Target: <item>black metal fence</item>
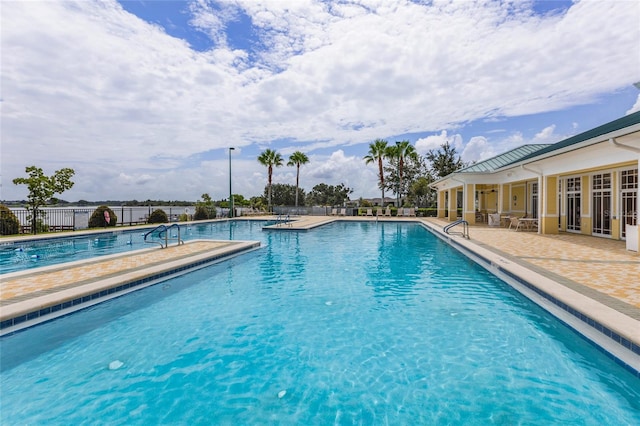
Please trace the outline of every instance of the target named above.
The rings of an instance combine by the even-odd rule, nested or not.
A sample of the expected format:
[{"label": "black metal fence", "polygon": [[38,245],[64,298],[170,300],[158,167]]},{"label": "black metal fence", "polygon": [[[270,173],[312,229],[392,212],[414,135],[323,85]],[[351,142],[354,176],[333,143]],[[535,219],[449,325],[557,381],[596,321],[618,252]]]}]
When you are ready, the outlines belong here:
[{"label": "black metal fence", "polygon": [[[84,229],[88,228],[89,219],[98,207],[80,208],[53,207],[40,209],[35,221],[37,233],[44,232],[55,232]],[[162,209],[167,215],[170,222],[176,222],[180,220],[191,220],[195,211],[195,207],[153,206],[136,206],[132,207],[118,206],[110,206],[117,218],[116,226],[129,226],[146,224],[149,216],[155,209]],[[19,224],[18,233],[33,233],[33,223],[32,212],[24,208],[10,208],[11,212],[17,217]]]},{"label": "black metal fence", "polygon": [[[87,229],[90,217],[98,207],[82,208],[78,207],[55,207],[40,209],[36,222],[36,233]],[[154,210],[161,209],[166,213],[170,222],[176,222],[186,220],[192,220],[195,212],[195,206],[184,207],[170,206],[135,206],[131,207],[119,206],[109,206],[117,218],[116,226],[129,226],[146,224],[150,215]],[[356,207],[304,206],[299,207],[289,206],[273,206],[273,215],[306,216],[304,215],[319,216],[341,215],[348,216],[364,216],[367,209],[362,207]],[[25,208],[9,208],[19,221],[17,233],[28,234],[33,233],[33,223],[30,211]],[[237,218],[266,213],[247,208],[236,208],[234,216]],[[435,216],[436,209],[422,209],[416,209],[417,216]],[[229,210],[225,208],[216,208],[216,218],[228,217]],[[392,207],[392,216],[396,216],[396,208]]]}]

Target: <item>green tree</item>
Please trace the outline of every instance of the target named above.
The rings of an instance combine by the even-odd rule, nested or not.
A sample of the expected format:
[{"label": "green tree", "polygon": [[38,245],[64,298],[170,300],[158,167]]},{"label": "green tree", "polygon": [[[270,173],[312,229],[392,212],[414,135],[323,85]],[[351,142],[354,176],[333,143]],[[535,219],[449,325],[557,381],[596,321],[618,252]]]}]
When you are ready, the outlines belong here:
[{"label": "green tree", "polygon": [[271,204],[271,193],[272,181],[273,167],[279,167],[283,165],[283,159],[281,155],[274,150],[267,149],[258,156],[258,161],[263,165],[267,167],[268,171],[268,211],[271,212],[272,211]]},{"label": "green tree", "polygon": [[243,195],[239,194],[233,194],[234,205],[237,206],[247,207],[250,206],[250,201],[246,199]]},{"label": "green tree", "polygon": [[[305,201],[305,193],[303,189],[297,188],[293,185],[287,184],[272,184],[272,204],[275,206],[291,206],[298,198],[302,201],[303,205]],[[268,187],[265,187],[264,193],[266,198],[268,192]]]},{"label": "green tree", "polygon": [[334,186],[322,183],[313,187],[312,190],[307,197],[307,205],[317,205],[328,206],[343,205],[344,202],[349,199],[349,194],[353,193],[353,189],[348,188],[342,183],[338,185]]},{"label": "green tree", "polygon": [[417,179],[422,176],[426,176],[429,172],[424,158],[418,155],[419,156],[407,158],[403,165],[403,178],[401,183],[399,173],[398,158],[390,158],[388,164],[384,166],[385,174],[385,184],[387,189],[397,193],[408,194],[410,188]]},{"label": "green tree", "polygon": [[299,151],[296,151],[289,157],[288,166],[296,166],[296,178],[295,207],[298,207],[298,200],[299,200],[298,196],[299,182],[300,166],[309,162],[309,159],[307,155]]},{"label": "green tree", "polygon": [[384,204],[384,192],[385,186],[384,181],[383,162],[387,155],[388,145],[387,147],[388,142],[382,139],[377,139],[369,145],[369,152],[364,158],[366,164],[377,162],[378,167],[378,171],[379,181],[378,185],[381,190],[381,206],[385,205]]},{"label": "green tree", "polygon": [[73,187],[74,183],[71,181],[71,177],[76,173],[72,168],[65,168],[58,170],[51,176],[46,176],[41,168],[34,166],[28,166],[25,170],[29,177],[27,178],[17,178],[13,179],[13,183],[17,185],[23,184],[27,186],[29,192],[27,204],[27,208],[30,213],[30,217],[32,221],[32,231],[35,235],[36,231],[37,219],[40,215],[40,208],[53,200],[57,201],[52,197],[56,194],[60,194]]},{"label": "green tree", "polygon": [[194,219],[197,220],[211,219],[216,217],[216,209],[214,203],[212,199],[208,193],[201,194],[202,201],[198,200],[196,203],[196,210]]},{"label": "green tree", "polygon": [[398,199],[398,206],[400,206],[400,202],[402,199],[402,194],[406,192],[404,190],[403,180],[405,169],[405,163],[409,160],[419,160],[415,147],[411,145],[409,141],[397,141],[395,145],[387,147],[387,156],[397,167],[397,174],[398,180],[395,189],[396,195]]},{"label": "green tree", "polygon": [[435,205],[435,201],[436,191],[432,189],[429,185],[434,180],[430,174],[425,175],[427,176],[422,176],[413,181],[408,191],[408,198],[413,204],[419,207],[431,207]]},{"label": "green tree", "polygon": [[249,199],[249,206],[254,209],[260,211],[264,211],[265,206],[266,202],[266,198],[262,196],[254,196]]},{"label": "green tree", "polygon": [[435,179],[440,179],[466,166],[457,153],[455,147],[450,146],[449,142],[447,140],[438,150],[431,150],[426,154],[426,158],[431,164],[431,169]]}]

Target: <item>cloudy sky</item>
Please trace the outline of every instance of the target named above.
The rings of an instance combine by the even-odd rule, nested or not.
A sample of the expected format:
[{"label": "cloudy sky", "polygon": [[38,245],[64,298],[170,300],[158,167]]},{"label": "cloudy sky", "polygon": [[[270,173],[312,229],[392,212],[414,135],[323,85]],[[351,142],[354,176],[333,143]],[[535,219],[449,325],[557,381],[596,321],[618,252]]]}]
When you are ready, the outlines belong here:
[{"label": "cloudy sky", "polygon": [[[267,148],[275,149],[286,158],[297,149],[307,154],[311,161],[301,169],[301,186],[308,191],[317,183],[344,184],[355,190],[352,197],[378,197],[376,168],[361,160],[373,139],[408,140],[423,154],[449,140],[466,161],[481,160],[526,143],[553,143],[640,109],[640,91],[633,84],[640,80],[640,2],[633,0],[545,1],[346,0],[324,1],[315,0],[71,1],[1,1],[1,200],[26,199],[27,189],[11,182],[33,164],[50,174],[63,167],[75,168],[75,186],[60,197],[67,200],[139,199],[196,200],[205,192],[215,199],[228,198],[229,147],[236,147],[232,154],[233,192],[249,197],[263,193],[267,173],[256,157]],[[273,182],[295,184],[295,168],[276,168]]]}]

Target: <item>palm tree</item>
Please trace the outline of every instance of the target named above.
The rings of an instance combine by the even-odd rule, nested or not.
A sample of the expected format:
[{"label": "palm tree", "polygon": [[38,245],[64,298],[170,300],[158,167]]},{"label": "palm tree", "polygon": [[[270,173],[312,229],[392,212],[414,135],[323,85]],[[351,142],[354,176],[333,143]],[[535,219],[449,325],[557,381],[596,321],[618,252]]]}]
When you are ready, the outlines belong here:
[{"label": "palm tree", "polygon": [[414,146],[411,145],[409,141],[405,140],[401,141],[397,141],[395,145],[388,148],[387,153],[388,157],[397,159],[398,163],[398,176],[399,180],[398,187],[398,207],[400,207],[400,201],[402,198],[403,171],[405,159],[409,158],[416,159],[418,155],[416,151]]},{"label": "palm tree", "polygon": [[271,212],[271,197],[272,179],[273,167],[279,167],[283,165],[283,159],[281,155],[274,150],[267,149],[257,157],[260,163],[268,168],[268,211]]},{"label": "palm tree", "polygon": [[295,165],[297,169],[296,182],[295,205],[296,209],[298,206],[298,195],[300,166],[309,162],[309,159],[307,155],[299,151],[297,151],[290,155],[287,166],[293,166]]},{"label": "palm tree", "polygon": [[374,162],[378,162],[379,174],[379,186],[381,189],[382,194],[381,203],[381,207],[384,206],[384,182],[383,161],[387,156],[387,152],[388,148],[387,144],[388,142],[382,139],[377,139],[373,142],[369,144],[369,153],[363,158],[367,164]]}]

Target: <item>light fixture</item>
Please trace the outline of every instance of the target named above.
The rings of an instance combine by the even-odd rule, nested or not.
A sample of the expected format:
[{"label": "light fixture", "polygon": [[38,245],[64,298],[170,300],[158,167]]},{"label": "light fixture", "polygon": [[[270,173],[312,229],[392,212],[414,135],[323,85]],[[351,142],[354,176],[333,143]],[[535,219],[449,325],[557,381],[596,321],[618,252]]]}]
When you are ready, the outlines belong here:
[{"label": "light fixture", "polygon": [[233,198],[232,191],[232,178],[231,157],[231,153],[235,148],[230,146],[229,151],[229,218],[233,218],[234,216]]}]

